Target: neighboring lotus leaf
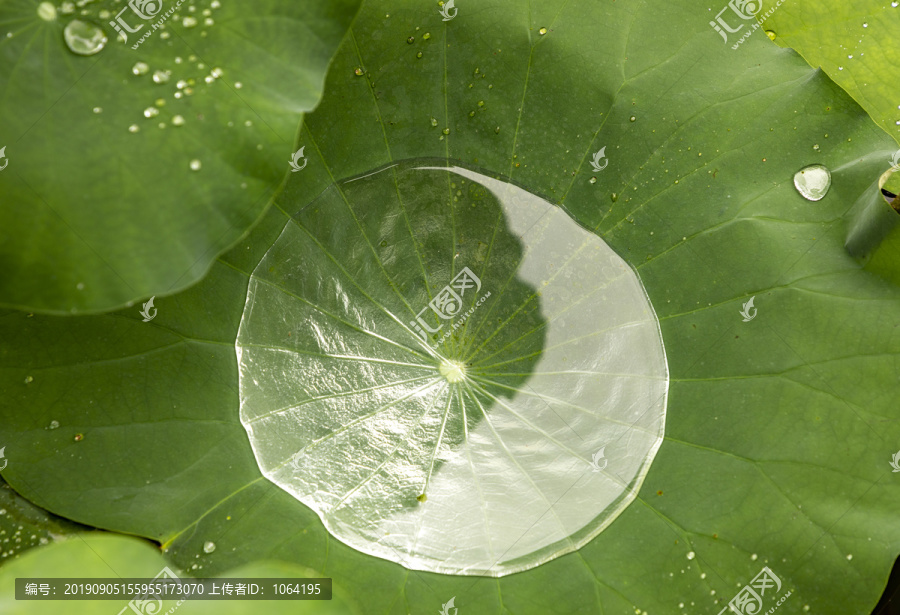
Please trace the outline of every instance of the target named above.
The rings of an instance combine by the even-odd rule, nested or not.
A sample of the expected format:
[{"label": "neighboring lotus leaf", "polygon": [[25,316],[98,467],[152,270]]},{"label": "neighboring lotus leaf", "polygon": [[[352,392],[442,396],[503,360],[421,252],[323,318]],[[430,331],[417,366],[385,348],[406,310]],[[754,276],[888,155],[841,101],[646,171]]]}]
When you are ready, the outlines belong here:
[{"label": "neighboring lotus leaf", "polygon": [[[77,13],[51,2],[7,1],[0,5],[0,115],[0,168],[0,265],[0,305],[53,313],[99,312],[128,305],[140,298],[173,293],[200,280],[218,254],[238,240],[259,219],[283,180],[302,114],[314,108],[320,99],[327,66],[353,18],[360,0],[259,0],[252,3],[200,0],[152,2],[123,4],[118,0],[78,3]],[[108,40],[94,55],[78,55],[86,44],[96,47]],[[132,6],[158,9],[153,18],[132,10]],[[110,22],[122,31],[137,29],[122,43]]]}]

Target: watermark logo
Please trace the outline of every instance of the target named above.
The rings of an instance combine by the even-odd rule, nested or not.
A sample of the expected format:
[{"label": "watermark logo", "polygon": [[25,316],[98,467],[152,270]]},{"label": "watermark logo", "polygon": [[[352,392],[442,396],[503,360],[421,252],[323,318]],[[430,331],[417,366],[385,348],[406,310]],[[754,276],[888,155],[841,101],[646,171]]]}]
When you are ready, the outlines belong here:
[{"label": "watermark logo", "polygon": [[458,609],[454,606],[455,599],[455,595],[446,603],[442,604],[442,610],[440,611],[440,615],[457,615]]},{"label": "watermark logo", "polygon": [[442,6],[439,10],[440,14],[444,17],[442,21],[449,21],[455,18],[459,10],[454,6],[455,0],[447,0]]},{"label": "watermark logo", "polygon": [[4,161],[2,165],[1,167],[0,165],[0,171],[4,170],[8,164],[8,159],[5,154],[6,145],[2,148],[0,148],[0,160]]},{"label": "watermark logo", "polygon": [[599,472],[603,470],[607,467],[608,460],[604,457],[605,445],[595,453],[592,457],[591,463],[593,472]]},{"label": "watermark logo", "polygon": [[[593,158],[590,164],[595,172],[599,172],[606,168],[608,164],[609,160],[605,157],[605,153],[606,145],[598,151],[593,155]],[[603,160],[603,164],[601,166],[600,161]]]},{"label": "watermark logo", "polygon": [[[133,599],[120,611],[118,615],[124,615],[127,613],[135,613],[139,615],[160,615],[163,605],[161,599],[154,598],[148,599]],[[164,567],[153,579],[180,579],[169,567]],[[169,609],[166,613],[171,614],[184,603],[185,599],[177,601],[176,606]]]},{"label": "watermark logo", "polygon": [[[409,322],[415,330],[421,337],[423,341],[428,341],[428,333],[435,334],[441,330],[445,323],[441,322],[458,318],[437,344],[442,342],[454,331],[465,322],[468,317],[490,296],[490,292],[479,298],[479,301],[466,312],[461,314],[464,298],[469,290],[469,296],[476,294],[481,290],[482,285],[481,281],[468,267],[464,267],[429,303],[429,304],[418,313],[415,320]],[[429,308],[438,318],[436,327],[430,326],[422,316]]]},{"label": "watermark logo", "polygon": [[[298,151],[294,153],[292,159],[288,162],[292,168],[292,173],[298,172],[304,169],[308,162],[304,155],[305,145],[298,150]],[[303,158],[303,162],[302,166],[298,166],[298,161]]]},{"label": "watermark logo", "polygon": [[8,463],[8,459],[5,458],[5,446],[1,448],[0,449],[0,471],[2,471],[7,467]]},{"label": "watermark logo", "polygon": [[[892,472],[900,472],[900,450],[892,458],[890,464],[893,469]],[[2,453],[2,449],[0,449],[0,453]]]},{"label": "watermark logo", "polygon": [[[709,21],[710,25],[723,39],[726,44],[729,42],[728,35],[737,33],[743,29],[746,24],[734,21],[735,18],[753,22],[748,29],[743,32],[736,44],[732,45],[732,49],[736,49],[761,27],[761,22],[770,17],[785,0],[780,0],[763,14],[761,12],[763,4],[761,0],[731,0],[728,5],[717,14],[715,21]],[[732,14],[728,14],[728,21],[722,14],[731,9]],[[732,23],[738,23],[737,27],[732,27]]]},{"label": "watermark logo", "polygon": [[[160,15],[163,5],[162,0],[129,0],[128,5],[119,12],[114,20],[108,22],[118,33],[123,42],[128,43],[128,33],[137,33],[147,24],[139,23],[135,28],[130,25],[135,22],[135,18],[147,21],[158,17],[157,21],[149,24],[149,29],[143,33],[136,44],[132,45],[132,49],[137,49],[157,30],[163,28],[165,23],[186,0],[180,0],[171,8]],[[129,8],[132,13],[127,21],[123,15]]]},{"label": "watermark logo", "polygon": [[[892,169],[895,171],[900,171],[900,150],[896,151],[891,159]],[[0,149],[0,155],[1,157],[4,150]]]},{"label": "watermark logo", "polygon": [[722,37],[727,44],[728,38],[726,32],[731,33],[735,33],[741,30],[745,24],[739,24],[737,28],[732,28],[722,15],[729,9],[742,20],[751,20],[759,13],[762,7],[762,0],[730,0],[727,6],[720,11],[716,16],[716,20],[708,22]]},{"label": "watermark logo", "polygon": [[755,295],[750,300],[744,303],[740,312],[743,317],[743,322],[748,322],[755,318],[757,314],[758,310],[754,306]]},{"label": "watermark logo", "polygon": [[[157,314],[157,309],[153,307],[153,302],[156,296],[152,296],[149,301],[143,304],[143,308],[140,313],[143,317],[143,322],[148,322],[152,320]],[[151,315],[150,310],[153,310]]]},{"label": "watermark logo", "polygon": [[[748,584],[744,586],[718,615],[722,615],[728,611],[742,615],[756,615],[761,614],[765,602],[772,600],[777,593],[781,590],[782,584],[778,576],[767,567],[763,567],[759,574]],[[794,591],[790,590],[779,599],[775,605],[766,613],[773,613]]]}]

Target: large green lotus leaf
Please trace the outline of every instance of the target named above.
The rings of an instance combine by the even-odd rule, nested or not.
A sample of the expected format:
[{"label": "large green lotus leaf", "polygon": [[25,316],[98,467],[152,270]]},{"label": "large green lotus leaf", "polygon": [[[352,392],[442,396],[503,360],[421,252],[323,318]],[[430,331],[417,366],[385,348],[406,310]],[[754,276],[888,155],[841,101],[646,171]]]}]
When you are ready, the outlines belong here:
[{"label": "large green lotus leaf", "polygon": [[[121,307],[143,297],[172,293],[201,279],[216,256],[242,236],[261,215],[285,177],[301,117],[320,101],[326,69],[359,6],[358,0],[292,2],[281,0],[248,3],[188,0],[176,8],[175,0],[131,3],[156,16],[145,21],[119,0],[84,3],[66,12],[49,2],[8,0],[0,4],[0,112],[4,119],[0,127],[0,187],[3,206],[0,210],[0,305],[54,313],[96,312]],[[63,32],[76,21],[104,29],[108,42],[97,54],[77,55],[68,49]],[[109,22],[118,19],[137,31],[123,43]],[[176,12],[145,40],[140,39],[172,11]]]},{"label": "large green lotus leaf", "polygon": [[[876,603],[898,551],[900,493],[889,463],[897,447],[898,341],[894,333],[900,297],[897,287],[865,271],[845,247],[857,212],[882,198],[876,182],[895,145],[844,91],[790,50],[779,49],[760,33],[732,52],[708,25],[708,12],[684,1],[652,6],[572,1],[527,6],[498,0],[456,7],[456,17],[445,22],[437,8],[409,2],[365,8],[331,67],[324,100],[300,133],[310,163],[293,178],[249,237],[216,262],[202,284],[157,302],[158,316],[146,324],[135,308],[104,316],[68,318],[9,312],[0,315],[0,375],[4,392],[0,441],[8,442],[6,480],[35,503],[74,520],[160,540],[173,563],[189,566],[208,540],[217,545],[204,570],[218,572],[255,559],[276,558],[297,562],[332,576],[370,613],[439,613],[452,597],[461,613],[687,612],[716,614],[767,565],[779,579],[784,612],[864,613]],[[254,273],[299,212],[341,179],[369,173],[394,161],[438,156],[505,176],[529,191],[564,207],[637,269],[660,323],[671,378],[664,439],[636,499],[590,543],[533,569],[499,578],[432,574],[363,554],[332,538],[314,512],[263,477],[241,420],[239,366],[234,347]],[[794,187],[794,174],[812,163],[831,169],[831,189],[820,201],[805,200]],[[380,237],[343,225],[347,252]],[[373,277],[366,289],[387,298],[390,285]],[[282,334],[304,331],[301,323],[285,321]],[[402,278],[410,264],[398,262],[389,271]],[[43,427],[55,418],[61,427],[49,434]]]},{"label": "large green lotus leaf", "polygon": [[[333,586],[333,598],[327,601],[295,600],[244,601],[240,600],[171,600],[136,602],[134,608],[125,600],[16,601],[15,596],[15,579],[20,578],[37,578],[104,579],[133,578],[152,579],[190,576],[181,571],[171,569],[159,551],[143,541],[132,538],[107,534],[75,534],[63,542],[36,549],[0,570],[0,608],[5,615],[40,615],[64,612],[68,615],[92,615],[102,613],[165,613],[174,612],[199,615],[214,614],[235,615],[262,608],[265,613],[311,615],[348,615],[358,612],[339,587]],[[271,578],[299,579],[323,578],[320,573],[292,564],[272,561],[250,564],[217,575],[226,578]],[[203,566],[196,563],[191,566],[195,575]]]},{"label": "large green lotus leaf", "polygon": [[[880,2],[870,0],[785,0],[763,22],[765,28],[775,33],[775,42],[791,47],[799,53],[814,67],[820,67],[833,80],[850,94],[880,127],[900,143],[900,108],[895,85],[900,77],[900,47],[896,43],[896,33],[900,25],[900,4],[891,0]],[[741,20],[733,19],[733,26],[737,27]],[[739,32],[730,37],[740,36]]]}]

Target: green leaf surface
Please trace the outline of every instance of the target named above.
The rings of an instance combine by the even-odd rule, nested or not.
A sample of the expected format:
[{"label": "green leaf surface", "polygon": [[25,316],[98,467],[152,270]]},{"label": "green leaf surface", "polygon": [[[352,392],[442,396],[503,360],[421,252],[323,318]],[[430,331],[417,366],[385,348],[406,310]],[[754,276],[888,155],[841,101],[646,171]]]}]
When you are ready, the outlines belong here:
[{"label": "green leaf surface", "polygon": [[[152,30],[175,6],[174,0],[151,3],[160,11],[153,19],[141,20],[125,3],[103,0],[66,13],[47,2],[8,0],[0,4],[0,86],[0,148],[6,148],[0,176],[0,267],[0,305],[53,313],[97,312],[121,307],[145,296],[170,294],[200,280],[216,256],[239,239],[262,214],[284,178],[302,115],[320,101],[326,69],[359,6],[358,0],[292,2],[273,0],[252,3],[221,2],[213,9],[209,0],[186,0],[157,30]],[[104,28],[108,43],[95,55],[77,55],[68,49],[63,32],[75,19]],[[119,17],[138,31],[121,43],[109,22]]]},{"label": "green leaf surface", "polygon": [[896,86],[900,78],[900,45],[896,44],[897,33],[900,28],[900,7],[895,1],[851,0],[785,0],[764,22],[765,27],[776,33],[776,41],[797,51],[814,67],[821,67],[824,72],[854,98],[873,120],[900,144],[900,109]]},{"label": "green leaf surface", "polygon": [[90,529],[84,526],[59,517],[37,507],[17,493],[4,481],[0,478],[0,561],[12,560],[20,557],[24,552],[41,545],[46,545],[53,541],[65,539],[67,535],[78,532],[82,533]]},{"label": "green leaf surface", "polygon": [[[69,615],[92,615],[100,613],[160,613],[236,615],[261,609],[274,615],[349,615],[358,612],[339,587],[333,587],[333,598],[327,601],[299,600],[269,600],[263,601],[223,600],[166,600],[135,603],[135,611],[127,600],[80,600],[70,599],[62,601],[15,600],[15,582],[17,578],[109,579],[130,578],[148,579],[182,577],[189,576],[181,571],[171,569],[157,549],[141,540],[106,534],[78,534],[63,542],[36,549],[0,569],[0,609],[7,615],[36,615],[65,613]],[[258,562],[231,570],[219,576],[226,578],[271,578],[302,579],[322,578],[321,574],[307,568],[281,562]],[[194,564],[192,572],[199,570],[203,564]]]},{"label": "green leaf surface", "polygon": [[[1,440],[8,443],[5,478],[34,503],[74,520],[158,539],[174,563],[189,565],[209,539],[218,545],[205,570],[219,572],[255,559],[281,558],[320,570],[348,589],[367,613],[438,613],[452,596],[461,613],[675,613],[717,613],[767,565],[779,578],[784,612],[854,613],[872,610],[900,548],[899,489],[889,463],[900,439],[896,416],[900,344],[896,332],[900,290],[866,270],[844,247],[862,211],[880,198],[877,181],[895,145],[840,88],[790,50],[778,49],[760,32],[732,51],[708,24],[708,11],[682,1],[655,6],[573,1],[525,5],[495,0],[459,7],[455,18],[444,22],[437,7],[407,2],[364,8],[332,66],[323,103],[306,121],[299,140],[309,158],[248,238],[218,260],[200,285],[156,302],[158,316],[145,324],[136,307],[105,316],[69,318],[0,313]],[[340,179],[364,175],[399,160],[442,157],[501,176],[552,203],[561,203],[582,226],[593,230],[638,272],[660,323],[671,379],[664,437],[636,500],[588,545],[527,571],[499,579],[415,572],[350,548],[330,536],[314,512],[263,477],[240,419],[241,386],[235,344],[254,272],[294,216]],[[816,203],[799,196],[793,174],[813,163],[829,167],[833,184]],[[609,163],[597,172],[591,164],[603,147]],[[286,376],[285,385],[301,388],[309,379]],[[371,279],[372,292],[387,294],[383,280]],[[42,428],[52,418],[61,424],[51,435]],[[398,276],[412,266],[398,262],[390,270]]]}]

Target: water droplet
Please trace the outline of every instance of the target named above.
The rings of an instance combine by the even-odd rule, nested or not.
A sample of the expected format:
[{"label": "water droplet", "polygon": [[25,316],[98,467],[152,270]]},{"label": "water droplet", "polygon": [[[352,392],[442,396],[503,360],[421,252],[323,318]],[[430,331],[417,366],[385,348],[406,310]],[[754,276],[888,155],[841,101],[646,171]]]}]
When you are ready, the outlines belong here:
[{"label": "water droplet", "polygon": [[590,184],[595,184],[597,180],[597,178],[595,177],[591,177],[589,181]]},{"label": "water droplet", "polygon": [[776,39],[777,35],[774,31],[770,30],[766,30],[766,33],[769,38],[774,41]]},{"label": "water droplet", "polygon": [[852,560],[853,556],[852,554],[848,554],[846,557],[847,560]]},{"label": "water droplet", "polygon": [[55,6],[49,2],[40,2],[42,3],[38,6],[37,13],[40,18],[46,21],[51,21],[55,20],[57,15]]},{"label": "water droplet", "polygon": [[154,72],[152,77],[153,81],[158,84],[163,84],[168,82],[170,78],[170,71],[162,71],[158,70]]},{"label": "water droplet", "polygon": [[150,118],[157,116],[159,114],[159,110],[155,107],[147,107],[143,112],[144,117],[149,119]]},{"label": "water droplet", "polygon": [[52,420],[46,429],[50,430],[54,430],[58,428],[59,428],[60,423],[56,420]]},{"label": "water droplet", "polygon": [[94,107],[93,109],[93,113],[98,114],[102,113],[102,111],[103,111],[101,107]]},{"label": "water droplet", "polygon": [[186,28],[192,28],[196,26],[198,22],[196,18],[189,16],[182,18],[182,26]]},{"label": "water droplet", "polygon": [[84,435],[80,433],[76,433],[73,439],[77,442],[83,440],[84,436]]},{"label": "water droplet", "polygon": [[476,113],[475,111],[471,111],[468,115],[470,116],[468,117],[474,117]]},{"label": "water droplet", "polygon": [[138,125],[134,124],[130,126],[129,126],[128,130],[132,133],[136,133],[139,132],[140,129]]},{"label": "water droplet", "polygon": [[24,383],[27,384],[31,384],[29,383],[33,382],[33,376],[29,375],[24,379]]},{"label": "water droplet", "polygon": [[206,541],[203,546],[203,551],[208,554],[214,552],[216,548],[216,546],[214,542],[210,541]]},{"label": "water droplet", "polygon": [[418,495],[416,499],[421,503],[425,503],[427,500],[427,495],[423,493],[419,495]]},{"label": "water droplet", "polygon": [[498,125],[495,129],[495,133],[499,134],[501,129]]},{"label": "water droplet", "polygon": [[236,89],[240,89],[243,87],[241,82],[235,82],[234,84],[234,88]]},{"label": "water droplet", "polygon": [[217,79],[222,77],[224,75],[224,71],[220,68],[218,67],[214,67],[211,71],[211,76]]},{"label": "water droplet", "polygon": [[794,177],[794,184],[799,193],[805,198],[811,201],[818,201],[825,197],[831,185],[831,173],[824,165],[809,165],[796,173]]},{"label": "water droplet", "polygon": [[164,98],[158,98],[154,103],[156,107],[161,107],[165,106],[166,102]]},{"label": "water droplet", "polygon": [[695,552],[691,551],[687,553],[687,559],[692,560],[695,558]]},{"label": "water droplet", "polygon": [[450,133],[450,129],[448,128],[444,128],[442,131],[443,134],[445,135],[449,135]]},{"label": "water droplet", "polygon": [[185,119],[180,115],[176,115],[172,118],[172,122],[171,122],[173,126],[177,126],[179,127],[184,125],[185,123]]},{"label": "water droplet", "polygon": [[635,122],[636,120],[636,116],[632,116],[629,118],[631,122]]},{"label": "water droplet", "polygon": [[863,27],[866,28],[868,27],[868,24],[867,23],[863,23]]},{"label": "water droplet", "polygon": [[617,201],[618,197],[617,193],[611,193],[610,197],[612,202],[614,203]]},{"label": "water droplet", "polygon": [[201,161],[197,159],[195,159],[190,162],[190,169],[194,171],[198,171],[201,169],[202,165]]},{"label": "water droplet", "polygon": [[815,144],[813,147],[813,148],[815,151],[819,151],[820,148],[818,144]]},{"label": "water droplet", "polygon": [[104,32],[96,25],[76,19],[68,24],[64,30],[64,39],[68,48],[75,54],[87,56],[95,54],[103,49],[108,40]]},{"label": "water droplet", "polygon": [[481,100],[477,103],[479,107],[483,107],[485,103],[483,102],[485,101]]},{"label": "water droplet", "polygon": [[420,60],[423,56],[423,53],[421,51],[416,54],[417,59],[418,57]]},{"label": "water droplet", "polygon": [[423,36],[423,40],[429,40],[431,36],[430,33],[426,32]]},{"label": "water droplet", "polygon": [[750,558],[751,558],[752,561],[756,561],[758,559],[758,555],[754,553],[755,554],[752,554]]},{"label": "water droplet", "polygon": [[132,68],[132,73],[135,75],[141,75],[146,74],[149,70],[149,64],[142,62],[137,62]]},{"label": "water droplet", "polygon": [[439,124],[438,123],[437,119],[432,117],[430,121],[432,126],[435,127]]},{"label": "water droplet", "polygon": [[409,44],[413,44],[415,41],[415,37],[411,36],[407,38],[407,43]]},{"label": "water droplet", "polygon": [[544,35],[548,32],[547,28],[543,27],[539,29],[539,34],[543,36]]},{"label": "water droplet", "polygon": [[207,17],[204,21],[204,24],[207,26],[213,26],[215,22],[214,21],[212,18]]},{"label": "water droplet", "polygon": [[357,67],[354,72],[356,76],[362,76],[364,73],[363,69],[361,67]]}]

